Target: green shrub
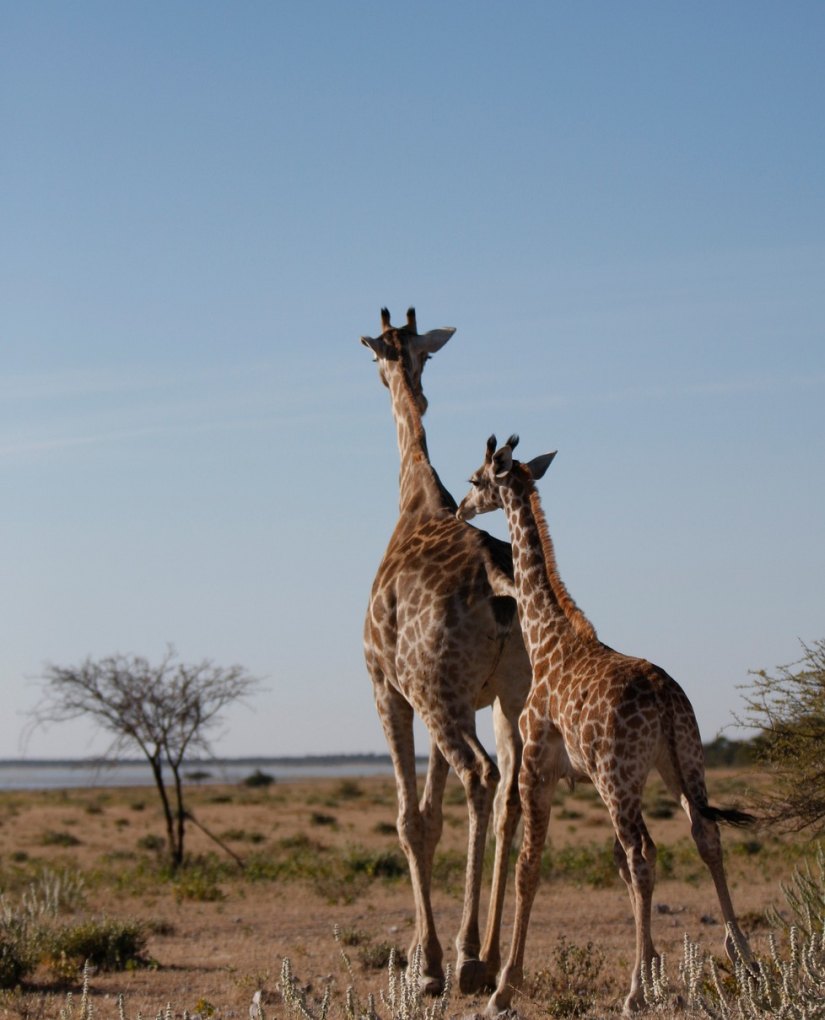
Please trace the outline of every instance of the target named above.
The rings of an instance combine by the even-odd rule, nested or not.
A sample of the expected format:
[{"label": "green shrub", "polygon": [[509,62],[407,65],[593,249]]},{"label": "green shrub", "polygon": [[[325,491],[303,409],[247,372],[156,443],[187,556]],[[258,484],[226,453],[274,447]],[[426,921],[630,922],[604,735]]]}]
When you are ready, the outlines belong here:
[{"label": "green shrub", "polygon": [[20,919],[7,914],[0,922],[0,988],[6,989],[16,987],[24,977],[34,970],[37,961],[36,954],[27,925]]},{"label": "green shrub", "polygon": [[374,851],[356,847],[348,852],[344,862],[347,869],[354,875],[364,874],[372,878],[388,878],[393,879],[406,876],[408,872],[406,860],[399,851]]},{"label": "green shrub", "polygon": [[44,936],[47,955],[51,957],[52,969],[64,976],[81,971],[85,963],[104,971],[113,971],[147,965],[149,961],[145,954],[147,935],[142,923],[110,919],[99,919],[63,926]]},{"label": "green shrub", "polygon": [[[436,853],[433,863],[433,881],[440,888],[445,889],[452,894],[459,893],[463,890],[466,871],[466,855],[456,850],[444,850]],[[489,864],[485,855],[485,870]]]},{"label": "green shrub", "polygon": [[674,801],[664,797],[657,797],[647,809],[646,813],[650,818],[659,819],[669,819],[675,816],[677,806]]},{"label": "green shrub", "polygon": [[242,780],[242,784],[251,788],[267,787],[275,783],[275,777],[256,768],[253,772]]},{"label": "green shrub", "polygon": [[189,900],[203,902],[215,902],[225,899],[225,894],[217,883],[215,875],[207,868],[189,866],[177,874],[174,884],[174,894],[177,901]]},{"label": "green shrub", "polygon": [[596,888],[606,888],[620,880],[613,856],[613,843],[601,845],[591,844],[562,847],[559,851],[547,846],[542,857],[541,872],[542,876],[551,880],[561,878],[580,884],[586,884]]}]

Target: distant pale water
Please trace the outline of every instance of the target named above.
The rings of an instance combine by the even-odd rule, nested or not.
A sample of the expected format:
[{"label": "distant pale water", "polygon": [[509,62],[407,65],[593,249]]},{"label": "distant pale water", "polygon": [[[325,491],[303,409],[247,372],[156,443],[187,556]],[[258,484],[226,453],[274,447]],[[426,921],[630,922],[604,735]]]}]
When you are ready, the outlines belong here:
[{"label": "distant pale water", "polygon": [[[272,776],[277,781],[293,781],[305,778],[393,776],[390,759],[376,756],[331,759],[315,758],[287,760],[270,759],[219,760],[193,763],[184,767],[183,774],[187,786],[239,783],[257,770]],[[0,761],[0,790],[23,790],[77,788],[151,786],[155,783],[148,763],[133,761],[106,763],[91,761],[16,761]]]}]

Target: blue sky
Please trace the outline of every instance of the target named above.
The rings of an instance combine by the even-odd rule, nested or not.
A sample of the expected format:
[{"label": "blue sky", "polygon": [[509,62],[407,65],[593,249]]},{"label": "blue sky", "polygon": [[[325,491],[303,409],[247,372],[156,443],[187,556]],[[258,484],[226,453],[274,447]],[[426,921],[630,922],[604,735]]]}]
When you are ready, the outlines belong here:
[{"label": "blue sky", "polygon": [[[13,757],[44,666],[125,651],[159,658],[168,642],[185,658],[242,664],[265,680],[263,691],[228,716],[216,750],[227,755],[383,751],[360,646],[368,590],[396,516],[398,463],[388,397],[358,336],[377,333],[384,303],[398,320],[415,303],[421,330],[449,324],[458,331],[425,371],[431,459],[458,498],[490,432],[520,432],[525,458],[554,447],[561,451],[541,487],[564,581],[609,644],[660,663],[686,687],[707,739],[732,722],[749,670],[796,660],[801,642],[825,637],[825,327],[825,142],[823,138],[825,8],[819,3],[315,3],[101,3],[0,5],[0,122],[2,126],[0,532],[3,536],[0,757]],[[83,723],[34,734],[30,756],[82,755],[106,746]],[[504,520],[482,522],[503,536]]]}]

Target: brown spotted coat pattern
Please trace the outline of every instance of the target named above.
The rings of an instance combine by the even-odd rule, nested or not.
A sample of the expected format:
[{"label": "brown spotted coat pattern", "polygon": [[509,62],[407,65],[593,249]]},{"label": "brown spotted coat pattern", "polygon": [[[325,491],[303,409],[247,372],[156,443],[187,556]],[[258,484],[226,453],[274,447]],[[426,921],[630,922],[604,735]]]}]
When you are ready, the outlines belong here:
[{"label": "brown spotted coat pattern", "polygon": [[[422,945],[422,982],[428,991],[438,991],[444,983],[443,952],[436,931],[430,895],[433,856],[442,828],[442,800],[449,767],[454,768],[466,792],[469,824],[464,906],[456,943],[458,984],[466,992],[494,986],[500,963],[500,929],[509,853],[519,816],[517,777],[522,747],[517,722],[530,686],[530,666],[517,621],[509,545],[457,520],[456,504],[430,463],[422,417],[427,404],[420,385],[424,362],[449,339],[454,330],[437,330],[419,336],[412,308],[405,327],[394,328],[385,309],[379,338],[361,338],[374,353],[382,380],[389,388],[401,462],[399,517],[373,584],[364,629],[364,649],[378,711],[394,766],[397,787],[399,840],[408,860],[416,908],[416,923],[411,948]],[[479,906],[485,838],[492,809],[496,842],[494,873],[484,940],[479,935]],[[413,736],[413,716],[417,713],[428,729],[431,745],[427,777],[419,800]],[[492,704],[497,756],[497,765],[477,738],[476,711]]]},{"label": "brown spotted coat pattern", "polygon": [[642,972],[648,976],[655,952],[651,935],[651,910],[656,850],[642,816],[642,795],[649,772],[657,768],[669,790],[687,813],[696,845],[713,878],[728,933],[725,942],[729,957],[738,954],[751,961],[750,949],[738,925],[725,878],[718,820],[744,825],[753,819],[743,813],[709,807],[705,783],[703,749],[691,704],[680,686],[657,665],[616,652],[582,629],[573,628],[556,595],[560,584],[553,547],[534,483],[543,474],[553,457],[551,453],[524,465],[511,458],[517,436],[495,454],[495,437],[490,438],[484,464],[471,478],[472,488],[457,511],[462,520],[503,506],[506,513],[512,545],[519,616],[533,671],[533,683],[520,724],[524,745],[519,783],[524,821],[524,836],[516,873],[516,911],[511,952],[487,1010],[492,1014],[509,1007],[513,990],[521,985],[530,910],[537,888],[541,855],[547,834],[553,792],[559,780],[591,779],[608,809],[615,832],[614,857],[629,894],[636,927],[635,959],[625,1009],[627,1013],[643,1005]]}]

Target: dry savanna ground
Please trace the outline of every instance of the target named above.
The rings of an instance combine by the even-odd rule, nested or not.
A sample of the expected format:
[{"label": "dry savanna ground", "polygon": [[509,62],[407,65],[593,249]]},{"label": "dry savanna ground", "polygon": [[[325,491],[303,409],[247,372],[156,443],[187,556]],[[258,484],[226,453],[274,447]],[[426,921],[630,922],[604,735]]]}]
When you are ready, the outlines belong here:
[{"label": "dry savanna ground", "polygon": [[[61,922],[108,918],[142,922],[148,935],[144,965],[121,971],[92,973],[91,989],[103,1017],[114,1016],[115,995],[125,993],[128,1016],[153,1015],[167,1003],[206,1016],[246,1018],[253,993],[261,988],[268,1017],[284,1015],[277,989],[284,956],[312,998],[330,981],[337,996],[353,981],[360,995],[386,987],[386,960],[390,945],[405,951],[412,936],[413,900],[395,831],[395,792],[391,778],[313,780],[252,788],[241,786],[190,787],[187,800],[196,819],[245,863],[243,869],[216,842],[190,824],[188,836],[189,865],[174,878],[164,869],[157,847],[163,828],[154,789],[102,789],[0,794],[0,880],[7,902],[14,902],[43,867],[82,876],[85,893]],[[546,866],[534,909],[527,955],[528,987],[515,1003],[521,1016],[538,1017],[566,1011],[585,992],[595,1000],[589,1016],[618,1016],[633,953],[633,927],[628,897],[612,863],[612,836],[605,810],[589,785],[559,792],[551,820]],[[647,790],[648,824],[660,851],[653,924],[656,943],[676,968],[685,932],[720,956],[723,930],[712,884],[690,840],[686,819],[654,781]],[[762,831],[724,830],[728,876],[742,924],[758,950],[766,941],[765,907],[783,904],[779,883],[789,877],[806,848]],[[444,834],[436,859],[434,905],[447,962],[454,958],[453,942],[460,918],[467,815],[460,786],[448,786]],[[42,964],[18,989],[0,993],[0,1009],[8,1016],[56,1017],[72,982],[63,968]],[[713,804],[743,803],[744,789],[755,777],[714,769],[708,776]],[[454,991],[450,1014],[469,1015],[482,1009],[486,997],[464,998]],[[508,947],[514,899],[509,883],[503,942]],[[332,928],[337,925],[354,974],[348,976]]]}]

